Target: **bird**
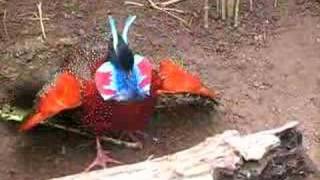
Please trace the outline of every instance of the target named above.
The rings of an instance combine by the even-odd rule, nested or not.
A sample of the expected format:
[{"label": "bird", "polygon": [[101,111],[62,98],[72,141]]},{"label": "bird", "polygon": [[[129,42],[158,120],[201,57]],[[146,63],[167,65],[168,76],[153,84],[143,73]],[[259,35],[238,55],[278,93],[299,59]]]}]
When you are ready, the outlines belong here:
[{"label": "bird", "polygon": [[131,132],[143,130],[151,119],[158,99],[161,94],[189,93],[203,96],[213,99],[216,94],[203,85],[199,77],[188,72],[169,59],[162,60],[158,69],[151,62],[148,58],[133,51],[128,41],[128,33],[131,26],[134,22],[137,16],[129,15],[125,21],[122,33],[118,32],[115,19],[111,16],[108,17],[108,21],[111,31],[111,36],[108,42],[108,47],[104,51],[76,49],[72,55],[67,58],[64,63],[51,81],[46,84],[38,93],[33,110],[25,119],[19,129],[21,133],[29,130],[48,119],[67,110],[78,109],[81,115],[80,118],[81,124],[96,135],[96,146],[97,152],[96,157],[93,161],[84,171],[88,171],[97,165],[105,168],[107,164],[112,163],[121,164],[121,162],[110,157],[110,152],[103,149],[100,142],[102,133],[115,130],[120,131]]}]

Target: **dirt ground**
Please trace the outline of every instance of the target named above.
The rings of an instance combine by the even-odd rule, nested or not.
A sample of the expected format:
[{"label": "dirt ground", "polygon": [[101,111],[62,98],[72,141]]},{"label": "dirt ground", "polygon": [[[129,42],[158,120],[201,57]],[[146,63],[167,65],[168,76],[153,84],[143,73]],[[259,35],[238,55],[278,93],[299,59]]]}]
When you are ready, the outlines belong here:
[{"label": "dirt ground", "polygon": [[[83,1],[71,0],[63,1],[51,0],[43,2],[44,21],[47,37],[46,41],[42,42],[39,21],[32,19],[37,11],[36,6],[37,1],[21,0],[0,0],[0,16],[2,20],[0,27],[0,104],[11,102],[19,106],[30,108],[35,94],[42,84],[54,74],[66,54],[75,44],[106,37],[105,20],[109,13],[123,20],[129,12],[138,16],[134,31],[129,35],[134,49],[156,60],[168,56],[180,59],[190,71],[197,72],[208,85],[221,93],[221,105],[215,113],[206,113],[191,109],[186,113],[169,113],[159,112],[146,132],[160,140],[157,144],[147,140],[144,149],[140,151],[125,149],[105,144],[105,148],[111,149],[114,157],[126,163],[131,163],[143,160],[152,155],[159,156],[171,153],[193,146],[207,137],[231,128],[246,133],[274,127],[291,120],[297,120],[301,122],[300,128],[304,135],[305,145],[309,154],[316,164],[320,167],[320,76],[318,72],[320,68],[320,3],[315,0],[281,0],[278,7],[274,9],[272,1],[256,0],[253,12],[249,12],[247,2],[241,2],[240,28],[235,29],[220,21],[216,16],[214,3],[210,12],[210,26],[207,30],[203,28],[202,7],[201,1],[185,1],[175,6],[193,14],[193,22],[189,30],[174,19],[158,11],[142,8],[124,6],[122,1]],[[34,131],[24,134],[18,133],[16,124],[0,121],[0,180],[40,180],[81,172],[95,156],[94,140],[58,130],[37,127]],[[192,18],[187,13],[183,18]]]}]

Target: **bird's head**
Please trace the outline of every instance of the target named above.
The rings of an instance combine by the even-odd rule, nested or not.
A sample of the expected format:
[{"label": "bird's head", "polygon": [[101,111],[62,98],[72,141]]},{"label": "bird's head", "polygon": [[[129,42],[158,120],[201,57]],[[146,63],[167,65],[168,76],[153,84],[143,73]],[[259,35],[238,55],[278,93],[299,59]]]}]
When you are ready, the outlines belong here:
[{"label": "bird's head", "polygon": [[128,40],[128,32],[130,27],[136,18],[136,16],[129,16],[126,21],[124,27],[122,34],[119,34],[116,27],[116,23],[112,16],[109,16],[109,23],[111,30],[112,35],[111,38],[110,43],[112,43],[111,47],[109,47],[109,49],[111,56],[111,62],[118,67],[127,73],[130,74],[133,68],[134,64],[134,55],[129,45]]},{"label": "bird's head", "polygon": [[132,101],[141,100],[146,97],[150,95],[151,83],[152,69],[152,65],[147,58],[137,54],[134,54],[128,42],[128,32],[130,27],[133,23],[137,16],[130,16],[126,19],[122,33],[118,33],[115,21],[110,15],[108,19],[110,25],[111,33],[111,39],[109,42],[107,62],[103,63],[96,71],[95,80],[97,88],[104,100],[128,101]]},{"label": "bird's head", "polygon": [[116,61],[119,62],[121,69],[128,73],[132,73],[131,72],[133,68],[134,62],[134,56],[132,51],[127,44],[123,43],[119,43],[117,49]]}]

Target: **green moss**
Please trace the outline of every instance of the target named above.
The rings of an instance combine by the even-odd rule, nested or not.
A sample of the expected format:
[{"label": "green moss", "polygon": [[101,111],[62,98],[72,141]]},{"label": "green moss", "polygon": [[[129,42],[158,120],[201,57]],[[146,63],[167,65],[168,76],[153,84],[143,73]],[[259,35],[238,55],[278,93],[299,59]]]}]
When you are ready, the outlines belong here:
[{"label": "green moss", "polygon": [[29,112],[29,110],[21,109],[17,107],[10,106],[9,104],[6,104],[0,107],[0,120],[9,121],[13,121],[22,122],[23,120]]}]

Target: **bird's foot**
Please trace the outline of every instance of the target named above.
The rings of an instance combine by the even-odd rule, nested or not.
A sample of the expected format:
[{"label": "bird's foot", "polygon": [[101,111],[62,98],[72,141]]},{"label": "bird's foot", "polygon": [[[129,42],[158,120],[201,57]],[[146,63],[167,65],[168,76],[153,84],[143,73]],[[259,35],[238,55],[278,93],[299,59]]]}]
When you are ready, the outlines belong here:
[{"label": "bird's foot", "polygon": [[85,170],[85,172],[87,172],[94,168],[94,167],[99,166],[103,168],[106,168],[107,166],[107,164],[123,164],[123,163],[119,161],[114,159],[109,156],[110,152],[107,151],[102,149],[99,138],[97,136],[97,155],[95,159]]},{"label": "bird's foot", "polygon": [[105,168],[108,166],[106,165],[111,163],[118,164],[123,164],[123,163],[108,156],[109,152],[104,150],[102,150],[99,152],[98,150],[97,155],[95,159],[85,170],[85,172],[87,172],[93,169],[94,167],[99,166],[103,168]]}]

